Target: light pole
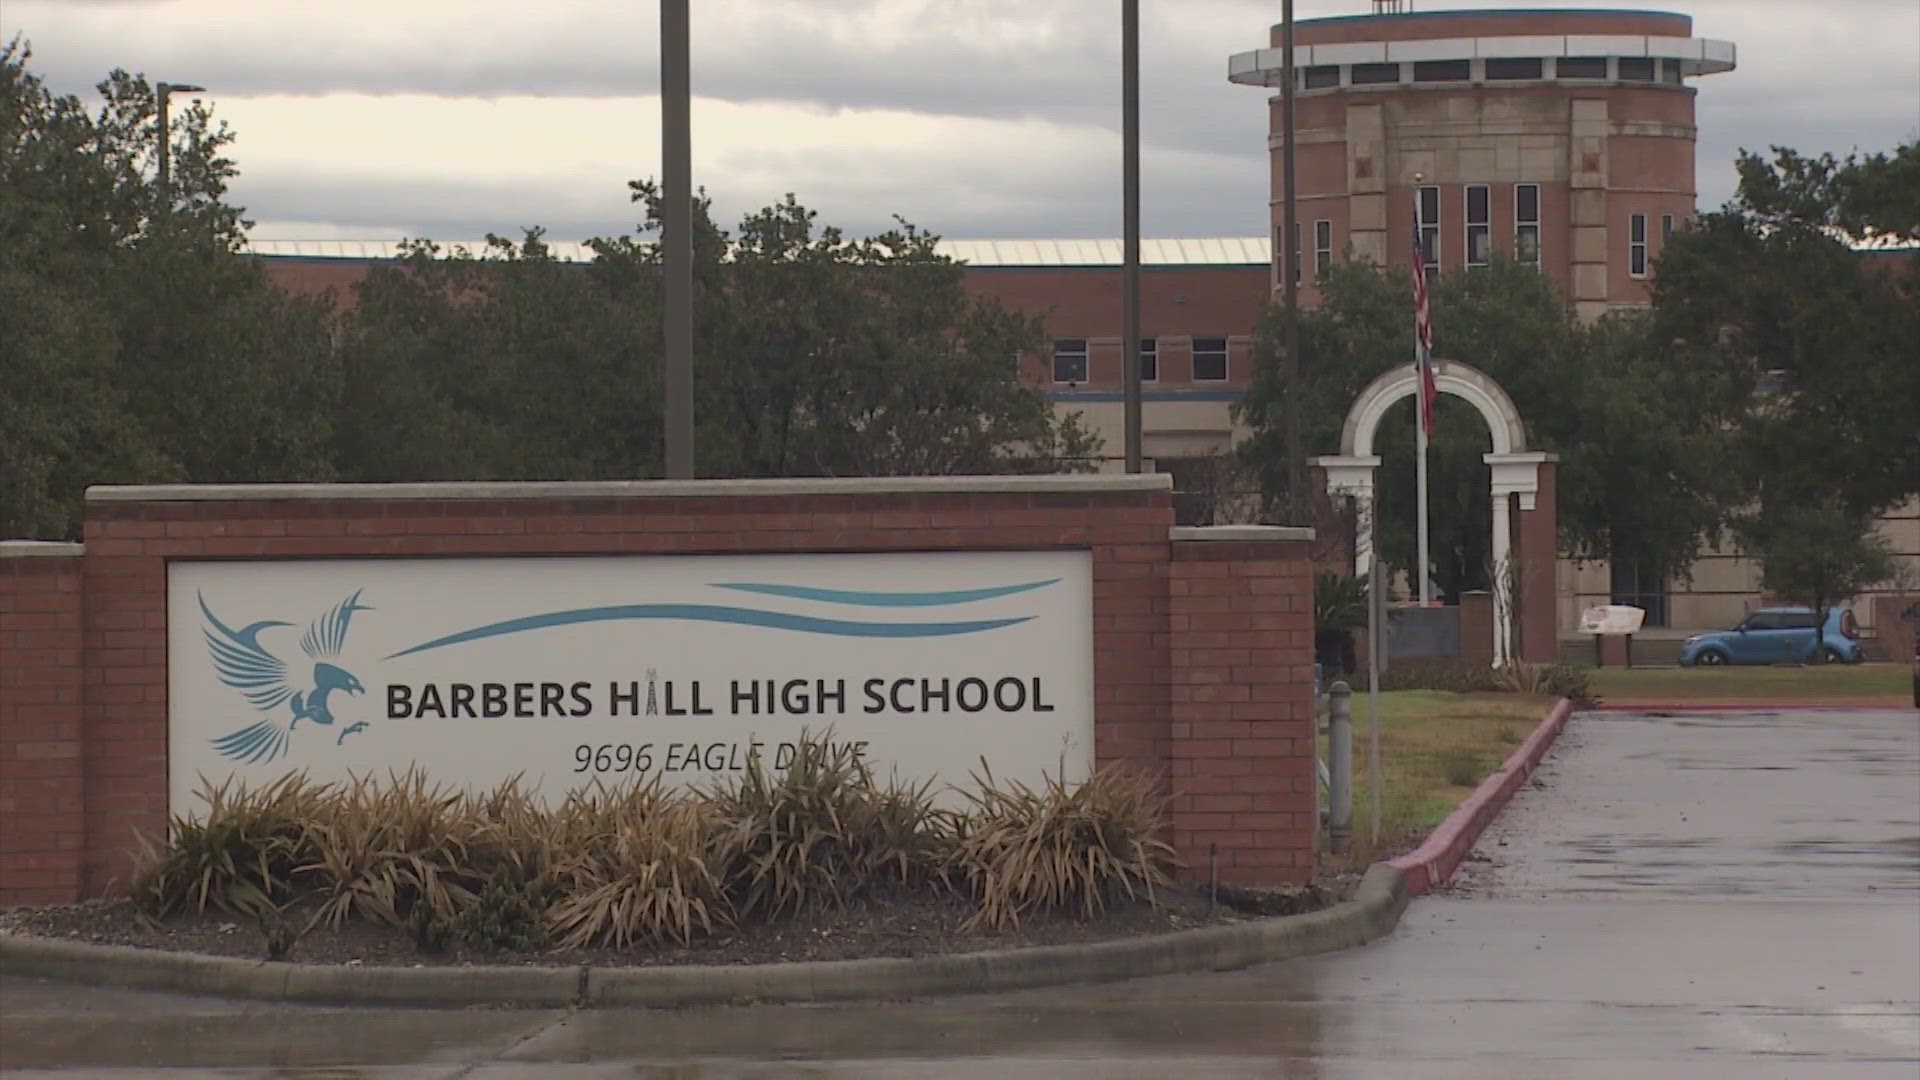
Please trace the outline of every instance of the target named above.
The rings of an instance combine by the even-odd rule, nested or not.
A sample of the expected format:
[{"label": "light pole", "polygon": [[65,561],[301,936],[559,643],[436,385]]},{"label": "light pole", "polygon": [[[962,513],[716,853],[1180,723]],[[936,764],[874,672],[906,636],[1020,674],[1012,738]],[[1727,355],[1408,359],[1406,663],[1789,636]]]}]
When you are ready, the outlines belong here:
[{"label": "light pole", "polygon": [[1310,503],[1306,490],[1306,475],[1301,433],[1301,406],[1302,392],[1298,329],[1299,227],[1296,217],[1296,140],[1293,0],[1283,1],[1283,192],[1282,225],[1278,239],[1282,249],[1284,315],[1286,452],[1289,518],[1291,525],[1309,525]]},{"label": "light pole", "polygon": [[1140,347],[1139,37],[1139,0],[1122,0],[1123,80],[1123,376],[1125,468],[1128,473],[1142,472],[1142,417]]},{"label": "light pole", "polygon": [[662,185],[665,361],[663,372],[664,426],[664,475],[669,479],[691,479],[695,476],[692,359],[693,344],[692,199],[690,152],[690,25],[688,0],[660,0],[663,181]]},{"label": "light pole", "polygon": [[169,114],[171,94],[175,91],[194,93],[206,91],[204,87],[190,84],[175,84],[162,81],[156,84],[158,124],[158,183],[163,213],[171,214],[172,202],[170,179],[170,139]]}]

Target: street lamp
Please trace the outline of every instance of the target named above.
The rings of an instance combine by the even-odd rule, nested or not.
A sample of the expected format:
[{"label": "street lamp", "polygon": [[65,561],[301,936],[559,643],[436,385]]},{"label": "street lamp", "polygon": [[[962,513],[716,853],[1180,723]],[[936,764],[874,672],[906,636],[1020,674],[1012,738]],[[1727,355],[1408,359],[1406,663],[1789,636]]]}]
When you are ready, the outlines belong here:
[{"label": "street lamp", "polygon": [[159,138],[158,155],[158,180],[162,201],[163,212],[170,213],[172,208],[170,181],[170,140],[169,119],[170,95],[176,91],[193,93],[204,92],[205,87],[189,84],[174,84],[162,81],[156,84]]}]

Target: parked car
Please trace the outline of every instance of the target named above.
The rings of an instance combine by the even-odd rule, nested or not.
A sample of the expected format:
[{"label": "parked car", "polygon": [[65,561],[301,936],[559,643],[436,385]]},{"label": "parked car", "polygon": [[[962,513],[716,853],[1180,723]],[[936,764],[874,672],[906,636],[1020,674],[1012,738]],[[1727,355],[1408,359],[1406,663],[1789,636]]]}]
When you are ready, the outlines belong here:
[{"label": "parked car", "polygon": [[[1814,660],[1816,618],[1810,607],[1767,607],[1750,612],[1735,628],[1696,635],[1685,639],[1678,660],[1682,666],[1700,665],[1796,663]],[[1819,629],[1819,644],[1828,662],[1859,663],[1865,659],[1863,647],[1854,635],[1855,625],[1851,611],[1832,607]]]}]

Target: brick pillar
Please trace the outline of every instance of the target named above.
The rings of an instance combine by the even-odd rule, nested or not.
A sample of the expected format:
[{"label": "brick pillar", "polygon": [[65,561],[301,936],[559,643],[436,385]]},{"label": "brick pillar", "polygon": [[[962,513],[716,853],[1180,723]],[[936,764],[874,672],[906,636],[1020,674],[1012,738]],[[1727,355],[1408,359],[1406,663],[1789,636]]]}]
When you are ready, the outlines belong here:
[{"label": "brick pillar", "polygon": [[1170,783],[1173,842],[1192,881],[1206,880],[1210,845],[1217,845],[1220,880],[1233,884],[1264,885],[1304,882],[1312,876],[1316,851],[1316,787],[1312,676],[1311,529],[1273,526],[1222,526],[1172,529],[1168,617],[1171,703]]},{"label": "brick pillar", "polygon": [[84,831],[81,741],[82,673],[81,544],[0,541],[0,905],[70,903],[80,899]]},{"label": "brick pillar", "polygon": [[1490,667],[1493,660],[1493,608],[1491,592],[1483,590],[1462,592],[1459,607],[1460,658],[1463,664],[1476,667]]},{"label": "brick pillar", "polygon": [[1597,665],[1604,667],[1628,667],[1629,649],[1629,640],[1627,636],[1616,634],[1597,635]]},{"label": "brick pillar", "polygon": [[1556,594],[1558,553],[1556,459],[1550,454],[1537,464],[1537,484],[1533,509],[1520,509],[1515,534],[1515,557],[1523,575],[1518,609],[1519,638],[1516,644],[1519,658],[1534,663],[1555,663],[1558,658],[1558,638]]}]

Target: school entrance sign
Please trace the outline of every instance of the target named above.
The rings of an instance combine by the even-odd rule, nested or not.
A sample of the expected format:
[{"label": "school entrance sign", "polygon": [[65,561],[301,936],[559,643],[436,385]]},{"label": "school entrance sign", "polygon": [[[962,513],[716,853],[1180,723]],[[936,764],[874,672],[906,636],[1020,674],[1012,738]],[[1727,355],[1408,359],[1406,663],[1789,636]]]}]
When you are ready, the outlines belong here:
[{"label": "school entrance sign", "polygon": [[851,745],[882,775],[960,784],[984,757],[997,775],[1036,783],[1044,770],[1082,779],[1093,765],[1092,556],[1085,550],[986,552],[175,562],[168,567],[169,795],[176,812],[192,812],[202,777],[259,783],[301,769],[320,780],[419,768],[439,783],[486,788],[517,774],[551,800],[585,784],[657,777],[670,784],[705,783],[738,771],[756,751],[769,766],[784,765],[804,729]]}]

